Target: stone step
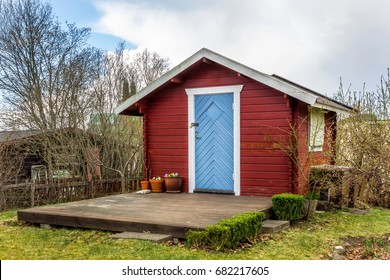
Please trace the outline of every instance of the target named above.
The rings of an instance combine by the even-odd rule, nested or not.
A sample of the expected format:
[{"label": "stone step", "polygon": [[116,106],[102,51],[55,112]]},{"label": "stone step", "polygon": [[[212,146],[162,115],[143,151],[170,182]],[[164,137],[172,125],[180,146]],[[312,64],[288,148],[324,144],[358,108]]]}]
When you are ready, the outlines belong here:
[{"label": "stone step", "polygon": [[289,221],[271,220],[267,220],[263,221],[262,229],[262,233],[273,233],[286,229],[290,227],[290,223]]},{"label": "stone step", "polygon": [[113,239],[132,239],[145,240],[159,243],[160,242],[164,242],[172,239],[172,235],[162,234],[153,233],[145,232],[122,232],[115,234],[111,235],[112,240]]}]

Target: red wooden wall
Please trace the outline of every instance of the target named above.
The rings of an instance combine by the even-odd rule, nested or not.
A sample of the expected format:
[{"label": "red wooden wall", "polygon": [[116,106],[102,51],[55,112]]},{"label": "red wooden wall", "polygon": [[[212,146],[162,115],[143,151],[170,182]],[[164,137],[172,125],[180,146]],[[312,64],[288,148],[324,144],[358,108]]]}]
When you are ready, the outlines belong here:
[{"label": "red wooden wall", "polygon": [[[244,84],[241,97],[241,195],[253,195],[270,196],[277,193],[293,191],[294,174],[290,158],[276,146],[280,144],[287,145],[290,139],[289,129],[293,120],[308,113],[304,109],[306,105],[295,101],[282,93],[249,78],[242,76],[231,70],[216,64],[202,63],[189,71],[184,76],[180,77],[181,83],[172,83],[161,91],[149,95],[144,105],[147,109],[144,118],[145,153],[152,176],[162,176],[166,173],[177,172],[183,176],[183,183],[184,191],[188,191],[188,115],[186,88],[191,88],[235,85]],[[302,127],[302,158],[307,150],[307,123],[306,127]],[[300,108],[297,113],[294,108]]]},{"label": "red wooden wall", "polygon": [[309,128],[309,109],[308,105],[300,101],[294,100],[293,113],[293,122],[298,134],[297,136],[298,142],[298,156],[297,161],[299,162],[299,166],[295,165],[292,166],[292,192],[301,194],[305,194],[308,190],[309,170],[311,165],[329,164],[333,164],[334,162],[335,153],[334,146],[336,134],[336,112],[329,112],[325,113],[325,133],[323,151],[309,152],[308,144]]}]

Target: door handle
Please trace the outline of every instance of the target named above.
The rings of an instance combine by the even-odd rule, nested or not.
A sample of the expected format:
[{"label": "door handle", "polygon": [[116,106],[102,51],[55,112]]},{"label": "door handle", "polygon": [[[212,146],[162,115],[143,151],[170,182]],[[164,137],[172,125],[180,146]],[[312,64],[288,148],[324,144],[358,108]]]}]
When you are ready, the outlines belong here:
[{"label": "door handle", "polygon": [[190,126],[190,128],[197,127],[200,125],[197,123],[191,123]]}]

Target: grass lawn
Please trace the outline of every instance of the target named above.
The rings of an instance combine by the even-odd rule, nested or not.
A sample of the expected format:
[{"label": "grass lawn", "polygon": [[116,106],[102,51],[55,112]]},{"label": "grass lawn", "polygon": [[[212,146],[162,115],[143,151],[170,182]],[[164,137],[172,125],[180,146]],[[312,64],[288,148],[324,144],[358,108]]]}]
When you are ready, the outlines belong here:
[{"label": "grass lawn", "polygon": [[[343,244],[348,237],[364,237],[363,241],[370,238],[376,238],[384,235],[390,237],[390,210],[378,209],[371,209],[367,215],[358,215],[342,211],[327,213],[316,214],[311,221],[297,223],[287,230],[268,236],[263,236],[263,241],[257,243],[250,248],[227,252],[210,252],[193,250],[178,246],[169,246],[165,244],[158,244],[146,241],[130,240],[111,240],[109,232],[68,228],[59,228],[45,229],[29,225],[18,224],[15,211],[0,212],[0,259],[5,260],[15,259],[40,260],[59,259],[66,260],[73,259],[78,260],[82,259],[127,260],[159,260],[163,259],[180,260],[185,259],[196,260],[203,259],[280,260],[329,259],[334,247]],[[385,247],[386,253],[390,252],[390,242],[386,242]],[[366,249],[370,250],[371,242],[366,242]],[[375,253],[370,252],[375,259]]]}]

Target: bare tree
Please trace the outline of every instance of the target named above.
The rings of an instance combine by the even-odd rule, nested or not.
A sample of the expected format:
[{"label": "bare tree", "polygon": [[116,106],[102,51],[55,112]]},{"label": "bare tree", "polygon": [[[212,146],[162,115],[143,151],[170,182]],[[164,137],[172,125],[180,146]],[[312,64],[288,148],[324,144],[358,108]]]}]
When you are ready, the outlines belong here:
[{"label": "bare tree", "polygon": [[67,30],[63,30],[61,24],[55,19],[50,5],[42,3],[36,0],[8,0],[0,3],[0,89],[5,105],[2,109],[4,111],[2,120],[9,126],[46,131],[66,127],[82,127],[85,123],[84,117],[91,99],[89,88],[95,79],[96,69],[96,61],[100,54],[93,48],[87,47],[86,42],[91,30],[84,28],[78,29],[74,24],[67,24]]},{"label": "bare tree", "polygon": [[[133,88],[137,88],[137,91],[150,84],[163,74],[169,69],[169,59],[162,57],[156,52],[151,52],[146,48],[141,52],[136,54],[128,70],[128,78],[130,81],[130,85],[133,84]],[[130,92],[134,94],[134,89]]]},{"label": "bare tree", "polygon": [[355,108],[355,112],[350,116],[339,121],[338,128],[338,164],[347,165],[354,167],[354,174],[356,185],[356,194],[362,202],[390,207],[390,114],[388,107],[390,103],[390,73],[388,69],[387,75],[382,76],[377,90],[373,92],[366,92],[364,86],[362,91],[358,92],[351,90],[351,85],[345,90],[341,80],[339,90],[335,97],[339,100],[347,103]]},{"label": "bare tree", "polygon": [[133,57],[128,56],[128,52],[124,48],[124,43],[119,43],[115,52],[106,54],[100,65],[101,69],[99,78],[95,81],[93,89],[94,105],[95,110],[90,122],[90,128],[94,135],[100,139],[102,144],[99,148],[100,151],[98,160],[106,173],[114,172],[120,176],[122,180],[122,192],[125,188],[126,178],[140,177],[142,171],[142,143],[143,139],[142,128],[142,118],[138,117],[133,117],[119,116],[114,113],[114,109],[122,102],[144,86],[150,83],[168,70],[168,59],[160,57],[156,52],[152,53],[146,49]]},{"label": "bare tree", "polygon": [[91,162],[99,163],[109,176],[113,172],[120,175],[123,180],[139,174],[142,169],[142,122],[140,118],[121,117],[114,114],[114,108],[126,98],[164,73],[168,68],[168,59],[160,57],[157,53],[146,50],[132,58],[127,56],[124,43],[120,43],[115,53],[106,53],[89,46],[86,41],[91,31],[86,28],[78,28],[72,24],[66,24],[65,28],[56,20],[49,3],[44,4],[37,0],[6,0],[0,3],[0,92],[4,101],[1,110],[0,122],[10,128],[37,130],[41,131],[41,137],[34,138],[36,151],[46,162],[49,176],[62,169],[70,170],[75,174],[84,176],[92,170]]}]

